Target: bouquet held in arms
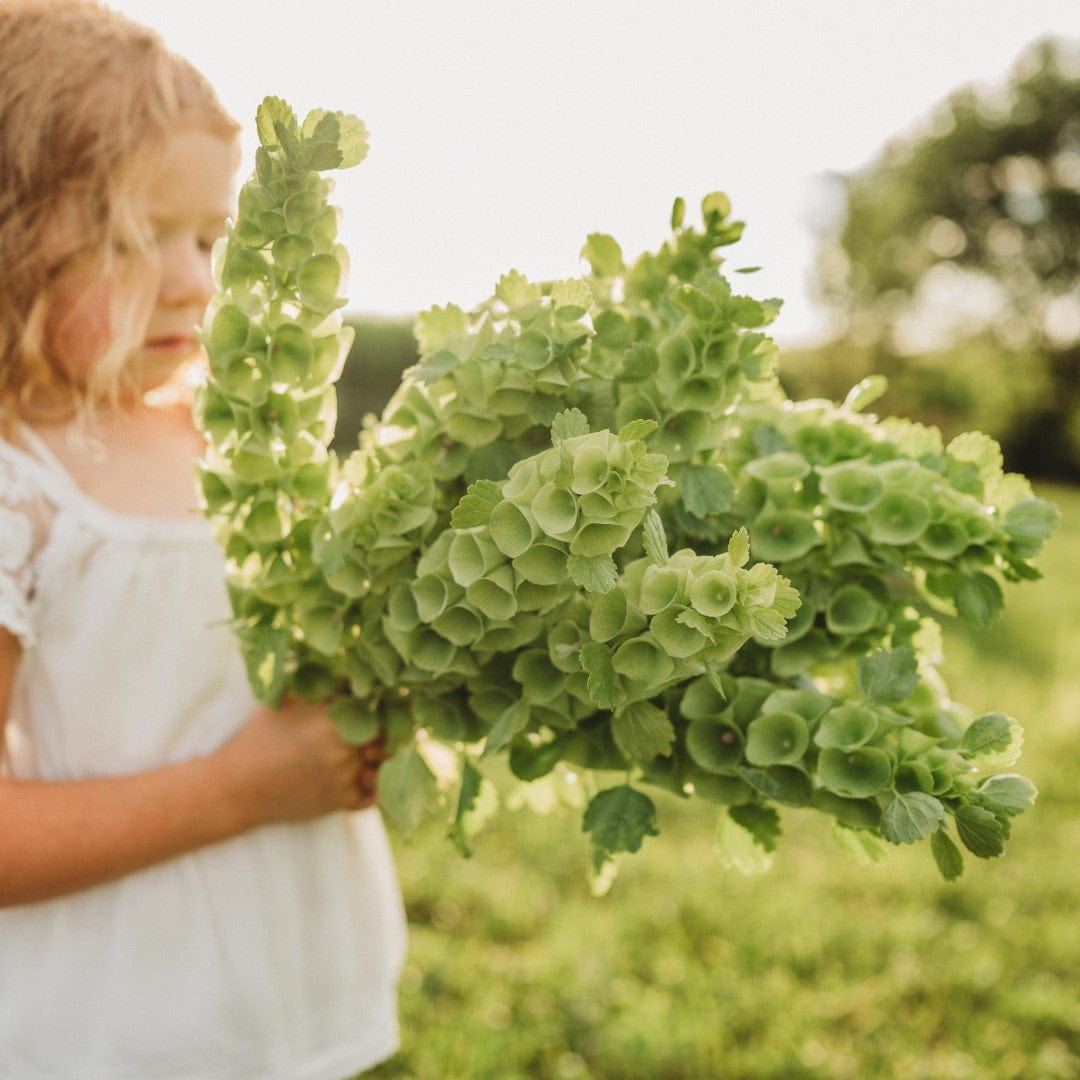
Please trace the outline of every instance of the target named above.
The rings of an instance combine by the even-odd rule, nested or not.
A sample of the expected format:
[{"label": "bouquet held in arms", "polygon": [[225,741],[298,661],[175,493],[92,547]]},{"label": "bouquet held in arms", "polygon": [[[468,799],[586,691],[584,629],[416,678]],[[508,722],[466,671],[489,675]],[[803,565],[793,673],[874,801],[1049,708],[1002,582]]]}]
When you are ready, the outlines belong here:
[{"label": "bouquet held in arms", "polygon": [[742,234],[721,193],[703,199],[701,228],[689,226],[677,199],[664,246],[629,263],[611,236],[591,234],[581,253],[590,270],[582,278],[538,284],[511,270],[475,311],[435,306],[416,320],[421,358],[345,460],[328,449],[335,421],[335,385],[352,337],[341,316],[347,262],[323,171],[356,165],[367,153],[365,126],[352,116],[316,109],[301,124],[285,102],[269,97],[258,110],[256,172],[241,191],[237,221],[214,255],[218,289],[203,332],[213,370],[195,409],[208,446],[200,470],[202,499],[226,554],[235,625],[257,696],[272,706],[287,692],[326,701],[343,736],[360,744],[384,732],[392,755],[379,773],[383,811],[405,829],[445,802],[452,835],[465,851],[494,759],[524,783],[571,772],[591,795],[583,813],[597,868],[659,831],[651,787],[718,807],[721,857],[743,870],[767,865],[780,829],[776,806],[811,808],[828,816],[842,845],[859,854],[926,839],[945,878],[961,874],[963,848],[980,858],[1001,855],[1014,817],[1034,801],[1034,785],[1010,772],[1022,739],[1017,722],[999,711],[976,718],[949,697],[936,668],[942,642],[934,610],[986,627],[1002,610],[1002,583],[1039,577],[1032,563],[1058,516],[1019,475],[1004,474],[998,445],[977,432],[944,443],[936,429],[865,412],[884,387],[876,378],[857,386],[843,403],[788,400],[775,378],[775,344],[762,332],[780,306],[733,292],[716,252]]}]

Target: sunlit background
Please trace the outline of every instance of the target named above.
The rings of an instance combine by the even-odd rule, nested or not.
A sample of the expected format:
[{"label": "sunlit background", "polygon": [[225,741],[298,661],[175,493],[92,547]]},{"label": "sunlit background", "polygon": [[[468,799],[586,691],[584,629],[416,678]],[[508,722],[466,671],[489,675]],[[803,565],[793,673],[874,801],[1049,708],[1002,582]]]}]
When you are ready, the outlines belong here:
[{"label": "sunlit background", "polygon": [[168,42],[209,76],[231,112],[247,127],[245,171],[251,169],[253,112],[263,95],[282,95],[299,110],[323,106],[358,113],[372,133],[369,160],[339,181],[337,200],[344,209],[343,238],[352,255],[351,309],[396,316],[449,300],[469,307],[490,294],[497,278],[511,266],[536,279],[574,275],[583,238],[593,230],[613,233],[629,255],[660,243],[666,232],[671,201],[681,193],[692,207],[710,190],[725,189],[748,228],[728,266],[762,266],[746,288],[786,301],[774,333],[781,344],[810,342],[828,335],[827,315],[813,300],[814,229],[835,211],[830,171],[847,172],[869,162],[889,137],[932,122],[935,105],[962,84],[1000,83],[1026,44],[1048,35],[1080,37],[1080,5],[1056,0],[910,0],[906,5],[823,0],[812,3],[705,0],[552,0],[530,4],[508,0],[315,0],[305,5],[279,0],[114,0],[111,5],[160,30]]}]

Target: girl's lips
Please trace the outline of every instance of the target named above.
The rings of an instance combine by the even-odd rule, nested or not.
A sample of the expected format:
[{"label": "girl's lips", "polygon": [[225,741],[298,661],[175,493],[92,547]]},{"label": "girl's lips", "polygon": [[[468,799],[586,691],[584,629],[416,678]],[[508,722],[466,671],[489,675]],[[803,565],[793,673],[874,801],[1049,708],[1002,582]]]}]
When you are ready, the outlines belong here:
[{"label": "girl's lips", "polygon": [[192,335],[178,334],[174,335],[165,335],[149,339],[146,343],[146,347],[154,351],[177,352],[193,352],[197,347],[198,343],[196,338]]}]

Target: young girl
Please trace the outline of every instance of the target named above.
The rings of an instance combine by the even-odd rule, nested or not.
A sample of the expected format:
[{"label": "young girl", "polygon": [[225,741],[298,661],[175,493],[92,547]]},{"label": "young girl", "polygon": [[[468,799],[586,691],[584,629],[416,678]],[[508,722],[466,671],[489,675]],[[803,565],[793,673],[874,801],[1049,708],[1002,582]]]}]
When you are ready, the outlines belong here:
[{"label": "young girl", "polygon": [[372,795],[378,748],[351,749],[338,739],[323,707],[290,700],[278,713],[257,707],[230,629],[221,552],[195,506],[193,465],[202,445],[183,400],[163,392],[199,350],[195,328],[212,293],[208,253],[230,210],[237,157],[236,130],[202,77],[151,34],[91,0],[0,0],[0,1077],[16,1080],[256,1080],[342,1080],[388,1056],[396,1049],[396,981],[404,950],[404,919],[387,841]]}]

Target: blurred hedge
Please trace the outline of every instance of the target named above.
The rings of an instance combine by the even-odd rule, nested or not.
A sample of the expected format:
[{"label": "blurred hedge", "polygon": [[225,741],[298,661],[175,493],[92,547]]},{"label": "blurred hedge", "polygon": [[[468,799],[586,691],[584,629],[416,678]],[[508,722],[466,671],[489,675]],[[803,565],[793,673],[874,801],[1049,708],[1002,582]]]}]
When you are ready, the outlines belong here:
[{"label": "blurred hedge", "polygon": [[873,407],[878,414],[907,417],[940,428],[946,440],[964,431],[978,430],[990,434],[1001,443],[1007,469],[1039,479],[1080,482],[1080,468],[1075,441],[1077,434],[1061,424],[1059,390],[1046,356],[1037,350],[1008,350],[989,334],[964,340],[945,351],[902,357],[837,341],[812,349],[791,349],[781,352],[781,380],[792,399],[820,397],[841,401],[851,386],[872,373],[887,377],[890,390]]},{"label": "blurred hedge", "polygon": [[345,320],[354,328],[355,338],[337,387],[338,393],[338,418],[334,446],[342,454],[354,450],[363,418],[368,413],[380,414],[385,404],[400,382],[403,371],[418,361],[417,346],[412,330],[414,317],[389,318],[351,315]]}]

